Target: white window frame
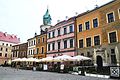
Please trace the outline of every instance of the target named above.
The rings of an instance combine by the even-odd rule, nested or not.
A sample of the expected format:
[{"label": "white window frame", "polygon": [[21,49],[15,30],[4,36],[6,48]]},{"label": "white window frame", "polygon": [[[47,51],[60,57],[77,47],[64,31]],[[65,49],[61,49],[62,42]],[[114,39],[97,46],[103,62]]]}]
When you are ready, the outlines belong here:
[{"label": "white window frame", "polygon": [[83,40],[83,49],[85,46],[84,42],[85,44],[84,39],[85,38],[80,38],[78,41],[78,49],[80,47],[79,44],[79,40]]},{"label": "white window frame", "polygon": [[90,20],[86,21],[85,20],[83,27],[84,25],[84,30],[86,30],[86,24],[85,23],[88,22],[89,22],[89,31],[91,29]]},{"label": "white window frame", "polygon": [[93,43],[92,41],[93,44],[91,45],[95,46],[94,42],[94,38],[95,36],[99,36],[100,38],[100,46],[101,44],[101,35],[99,34],[95,35],[93,37]]},{"label": "white window frame", "polygon": [[88,47],[91,47],[93,43],[92,36],[89,36],[85,38],[85,47],[87,47],[86,39],[89,38],[91,38],[91,46]]},{"label": "white window frame", "polygon": [[60,34],[61,36],[61,28],[58,28],[57,31],[57,36],[59,36],[58,34],[58,30],[60,30]]},{"label": "white window frame", "polygon": [[115,22],[115,15],[114,11],[109,11],[111,12],[106,13],[106,17],[107,23],[109,23],[108,20],[108,14],[113,13],[114,19]]},{"label": "white window frame", "polygon": [[108,42],[110,45],[109,33],[116,32],[116,39],[117,41],[115,42],[118,42],[118,37],[117,30],[112,30],[114,31],[110,31],[106,34],[108,34]]},{"label": "white window frame", "polygon": [[100,18],[96,17],[92,19],[92,28],[94,28],[93,25],[93,20],[96,19],[97,19],[98,23],[98,28],[99,26],[99,19]]},{"label": "white window frame", "polygon": [[120,7],[118,10],[118,15],[120,20]]},{"label": "white window frame", "polygon": [[82,24],[82,31],[80,32],[84,31],[84,26],[85,24],[80,23],[78,26],[78,33],[79,31],[79,25]]},{"label": "white window frame", "polygon": [[71,48],[74,48],[74,38],[71,38],[69,40],[69,49],[70,47],[70,40],[72,39],[73,41],[73,47]]}]

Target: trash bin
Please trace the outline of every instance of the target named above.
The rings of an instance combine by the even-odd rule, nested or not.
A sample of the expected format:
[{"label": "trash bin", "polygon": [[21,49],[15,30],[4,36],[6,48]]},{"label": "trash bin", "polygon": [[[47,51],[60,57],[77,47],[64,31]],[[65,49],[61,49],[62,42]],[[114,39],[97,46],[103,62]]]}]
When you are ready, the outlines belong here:
[{"label": "trash bin", "polygon": [[116,78],[120,79],[120,67],[110,67],[110,78]]}]

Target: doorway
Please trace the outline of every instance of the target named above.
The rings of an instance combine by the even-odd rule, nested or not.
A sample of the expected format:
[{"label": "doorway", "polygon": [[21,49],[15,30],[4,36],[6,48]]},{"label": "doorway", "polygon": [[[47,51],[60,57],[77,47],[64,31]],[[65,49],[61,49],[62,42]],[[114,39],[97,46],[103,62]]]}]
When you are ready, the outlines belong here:
[{"label": "doorway", "polygon": [[101,56],[97,56],[97,61],[96,62],[98,67],[103,67],[103,61]]}]

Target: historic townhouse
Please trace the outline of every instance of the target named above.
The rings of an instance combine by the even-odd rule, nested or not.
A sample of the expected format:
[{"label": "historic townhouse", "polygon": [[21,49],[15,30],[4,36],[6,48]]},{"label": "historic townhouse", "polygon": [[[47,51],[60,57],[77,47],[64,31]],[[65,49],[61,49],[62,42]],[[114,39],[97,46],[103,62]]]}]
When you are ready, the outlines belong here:
[{"label": "historic townhouse", "polygon": [[21,44],[20,44],[12,46],[12,59],[19,58],[27,58],[27,52],[28,44],[27,43],[23,43]]},{"label": "historic townhouse", "polygon": [[27,56],[28,58],[33,57],[34,57],[35,52],[36,48],[36,35],[37,37],[36,33],[34,37],[27,40],[28,41],[28,45]]},{"label": "historic townhouse", "polygon": [[75,38],[74,29],[74,25],[75,17],[71,17],[73,18],[70,18],[67,20],[62,21],[56,24],[56,25],[49,28],[47,34],[47,56],[53,56],[64,55],[68,55],[72,56],[76,55],[75,50],[75,41],[74,36]]},{"label": "historic townhouse", "polygon": [[78,54],[90,57],[93,59],[95,65],[100,66],[107,66],[116,65],[120,65],[120,0],[115,0],[113,1],[108,3],[100,7],[96,7],[94,10],[88,11],[77,16],[76,19],[77,33],[77,37],[76,35],[78,45],[77,46],[78,50]]},{"label": "historic townhouse", "polygon": [[47,32],[46,31],[44,32],[45,31],[41,32],[41,34],[36,36],[36,54],[35,52],[34,57],[40,59],[38,58],[42,58],[46,57],[47,49],[47,33],[46,35]]},{"label": "historic townhouse", "polygon": [[6,63],[10,63],[11,62],[12,52],[12,46],[18,44],[20,41],[19,37],[18,39],[17,36],[8,34],[6,33],[0,32],[0,65]]}]

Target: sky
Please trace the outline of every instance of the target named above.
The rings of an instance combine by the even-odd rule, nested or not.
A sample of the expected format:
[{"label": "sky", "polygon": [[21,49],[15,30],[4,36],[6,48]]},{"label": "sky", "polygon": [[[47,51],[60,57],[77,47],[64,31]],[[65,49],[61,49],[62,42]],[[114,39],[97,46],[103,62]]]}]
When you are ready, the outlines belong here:
[{"label": "sky", "polygon": [[49,11],[49,12],[52,18],[52,25],[55,25],[57,22],[57,20],[61,20],[60,21],[64,20],[67,15],[68,17],[69,18],[75,16],[77,12],[79,14],[85,12],[85,11],[94,9],[96,4],[99,6],[100,6],[113,0],[0,0],[0,31],[3,32],[7,32],[9,34],[13,34],[17,35],[18,39],[19,37],[21,41],[21,43],[26,42],[27,42],[27,39],[34,37],[35,31],[38,34],[40,34],[40,25],[44,24],[43,23],[43,17],[48,7]]}]

